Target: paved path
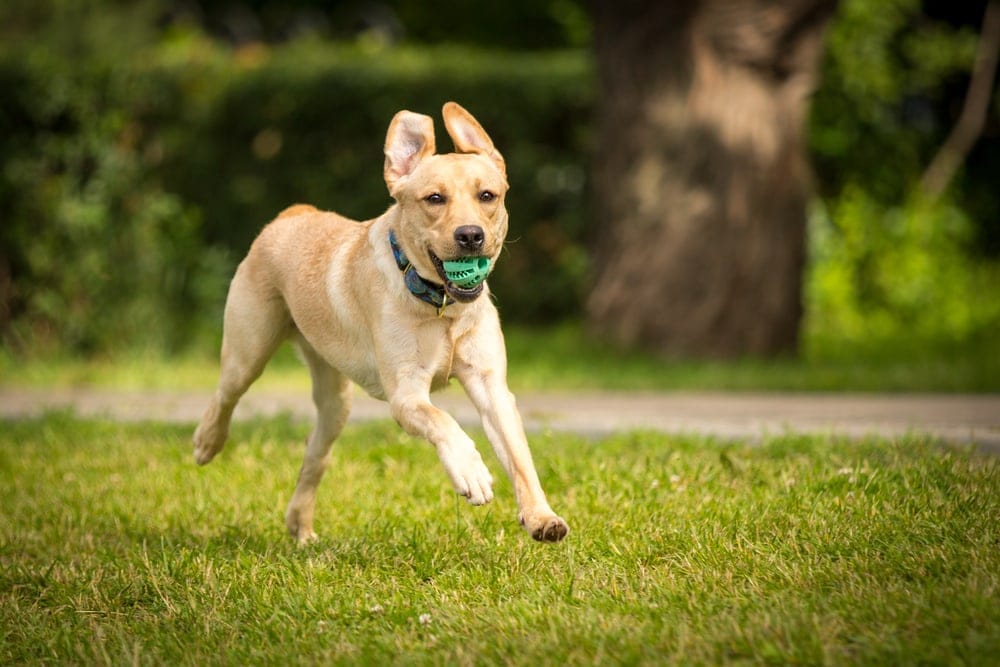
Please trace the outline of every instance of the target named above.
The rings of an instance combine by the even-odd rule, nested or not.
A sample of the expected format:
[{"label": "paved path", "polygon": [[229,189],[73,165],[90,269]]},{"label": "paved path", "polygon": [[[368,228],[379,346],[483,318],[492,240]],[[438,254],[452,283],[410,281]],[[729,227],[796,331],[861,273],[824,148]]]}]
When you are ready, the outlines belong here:
[{"label": "paved path", "polygon": [[[1000,395],[864,394],[622,393],[559,393],[519,394],[518,402],[528,430],[565,430],[593,435],[631,429],[650,429],[673,433],[699,433],[723,438],[752,439],[790,432],[834,434],[856,437],[872,434],[898,436],[911,432],[924,433],[955,443],[976,443],[982,450],[1000,454]],[[117,391],[102,389],[65,389],[47,390],[0,388],[0,418],[34,415],[52,408],[71,407],[80,415],[103,415],[126,420],[151,419],[196,422],[208,400],[207,392]],[[252,388],[237,408],[236,419],[287,412],[302,418],[313,418],[308,391],[278,391]],[[435,403],[450,412],[463,425],[479,424],[475,411],[461,392],[451,390],[434,396]],[[356,391],[351,420],[390,418],[387,406]]]}]

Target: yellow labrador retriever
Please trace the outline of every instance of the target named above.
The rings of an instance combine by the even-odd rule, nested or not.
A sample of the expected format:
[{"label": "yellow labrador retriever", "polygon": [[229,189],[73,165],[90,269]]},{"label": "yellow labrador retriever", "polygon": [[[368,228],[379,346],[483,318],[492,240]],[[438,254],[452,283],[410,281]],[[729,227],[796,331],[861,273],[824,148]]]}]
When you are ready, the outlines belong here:
[{"label": "yellow labrador retriever", "polygon": [[539,482],[515,401],[507,386],[505,347],[497,313],[484,282],[452,280],[445,266],[470,259],[488,267],[498,258],[509,224],[503,198],[508,188],[504,160],[478,122],[457,103],[445,103],[442,117],[458,153],[436,155],[432,118],[407,111],[397,112],[388,129],[385,146],[384,178],[395,203],[380,217],[361,223],[306,205],[291,206],[261,231],[232,280],[225,308],[219,384],[193,437],[196,462],[206,464],[224,447],[234,407],[283,340],[292,339],[299,347],[311,373],[317,422],[307,441],[305,459],[285,517],[288,530],[301,544],[315,539],[313,520],[316,489],[329,463],[329,449],[348,418],[352,380],[374,397],[388,401],[394,417],[408,433],[432,442],[456,491],[477,506],[492,500],[492,478],[472,440],[451,416],[431,404],[430,393],[456,377],[481,415],[483,427],[514,487],[521,523],[536,541],[559,541],[568,534],[568,524],[551,510]]}]

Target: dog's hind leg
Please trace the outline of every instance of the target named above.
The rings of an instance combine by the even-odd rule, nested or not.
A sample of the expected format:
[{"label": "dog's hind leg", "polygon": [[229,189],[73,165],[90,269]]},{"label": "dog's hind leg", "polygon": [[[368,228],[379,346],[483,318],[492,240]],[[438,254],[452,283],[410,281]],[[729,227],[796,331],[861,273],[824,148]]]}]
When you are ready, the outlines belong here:
[{"label": "dog's hind leg", "polygon": [[290,501],[285,515],[286,525],[290,533],[301,545],[317,538],[313,528],[313,517],[317,488],[329,464],[331,445],[343,428],[349,414],[351,398],[351,387],[349,381],[338,371],[325,362],[309,344],[300,339],[298,343],[303,356],[308,364],[312,381],[312,393],[317,412],[317,421],[307,440],[305,457],[299,475],[295,491]]},{"label": "dog's hind leg", "polygon": [[224,446],[226,440],[233,411],[239,399],[260,375],[266,364],[282,341],[286,339],[291,330],[291,321],[281,297],[261,284],[255,284],[252,266],[249,258],[240,265],[232,282],[225,307],[221,360],[220,378],[217,387],[193,437],[195,460],[200,466],[210,462]]}]

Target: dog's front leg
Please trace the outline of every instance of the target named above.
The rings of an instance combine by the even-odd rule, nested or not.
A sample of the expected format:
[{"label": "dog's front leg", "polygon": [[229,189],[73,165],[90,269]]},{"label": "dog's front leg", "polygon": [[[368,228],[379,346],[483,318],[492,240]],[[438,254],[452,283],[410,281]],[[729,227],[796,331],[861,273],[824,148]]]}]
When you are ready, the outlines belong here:
[{"label": "dog's front leg", "polygon": [[502,335],[497,321],[494,327],[482,326],[478,334],[472,334],[458,347],[453,370],[480,414],[485,432],[513,484],[518,505],[520,522],[535,540],[553,542],[561,541],[569,532],[568,524],[551,509],[541,486],[533,461],[522,422],[513,394],[509,391],[506,380],[506,358]]},{"label": "dog's front leg", "polygon": [[465,497],[474,505],[480,505],[490,502],[493,497],[492,485],[493,480],[472,440],[449,414],[431,404],[429,395],[430,378],[418,369],[395,378],[394,386],[389,388],[389,400],[393,416],[408,434],[423,438],[433,444],[456,492]]},{"label": "dog's front leg", "polygon": [[514,487],[519,510],[519,520],[533,538],[540,541],[555,542],[562,540],[569,532],[568,524],[552,510],[547,501],[536,471],[518,410],[513,396],[506,387],[506,382],[490,377],[474,376],[461,379],[470,398],[481,414],[484,429],[498,457],[504,466]]}]

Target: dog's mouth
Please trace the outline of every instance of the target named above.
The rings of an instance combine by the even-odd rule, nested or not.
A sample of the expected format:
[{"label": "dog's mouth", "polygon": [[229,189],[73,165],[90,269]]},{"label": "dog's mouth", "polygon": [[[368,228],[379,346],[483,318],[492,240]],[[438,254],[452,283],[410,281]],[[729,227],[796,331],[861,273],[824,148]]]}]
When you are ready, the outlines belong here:
[{"label": "dog's mouth", "polygon": [[483,291],[485,282],[481,282],[473,287],[467,288],[460,287],[447,278],[443,262],[432,250],[428,249],[428,253],[431,261],[435,269],[444,286],[445,291],[448,296],[458,302],[470,302],[476,299]]}]

